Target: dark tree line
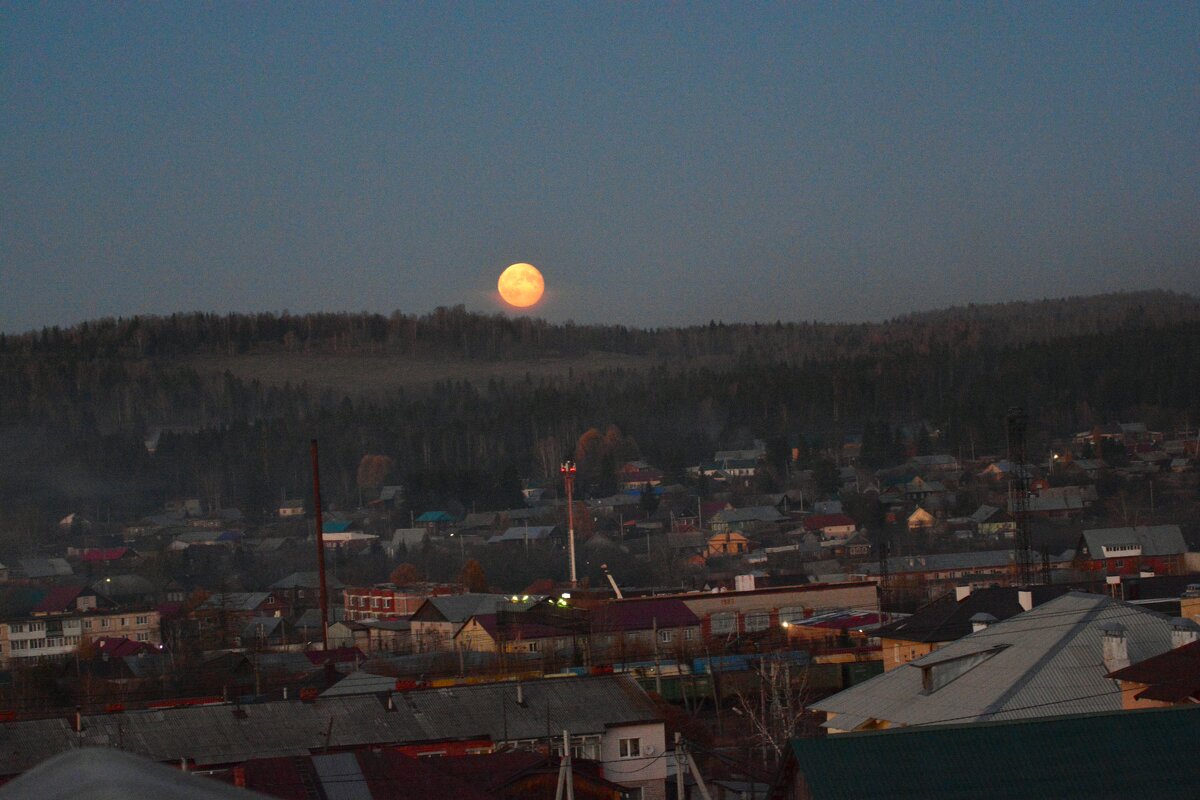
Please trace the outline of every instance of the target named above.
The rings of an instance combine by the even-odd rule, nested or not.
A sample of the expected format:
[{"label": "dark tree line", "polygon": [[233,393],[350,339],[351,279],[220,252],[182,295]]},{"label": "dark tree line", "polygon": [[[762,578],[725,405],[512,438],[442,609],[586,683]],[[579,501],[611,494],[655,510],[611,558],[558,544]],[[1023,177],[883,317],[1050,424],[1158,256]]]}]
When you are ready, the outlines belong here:
[{"label": "dark tree line", "polygon": [[[988,335],[1004,328],[1004,307],[876,326],[719,326],[669,331],[575,327],[579,347],[620,346],[653,353],[666,346],[711,353],[724,346],[744,355],[718,365],[678,358],[641,370],[604,370],[558,378],[494,379],[481,386],[458,380],[370,399],[293,385],[269,386],[225,374],[208,376],[166,355],[236,345],[238,350],[280,346],[289,335],[311,330],[298,346],[357,347],[376,340],[391,349],[390,331],[417,331],[408,342],[462,348],[495,330],[519,340],[562,328],[534,320],[506,320],[450,310],[419,318],[339,315],[224,317],[197,315],[138,321],[103,321],[64,331],[5,338],[0,344],[0,529],[20,530],[73,510],[120,515],[157,508],[167,497],[192,496],[240,508],[253,519],[267,513],[283,495],[304,496],[310,483],[307,442],[319,437],[328,500],[344,506],[357,502],[358,468],[364,454],[388,455],[422,509],[453,500],[481,508],[514,502],[518,476],[535,474],[571,450],[584,431],[616,425],[645,458],[672,472],[710,456],[713,450],[757,437],[770,441],[774,461],[803,435],[829,443],[849,433],[863,434],[863,460],[872,465],[895,463],[898,426],[938,428],[938,446],[958,452],[1003,450],[1003,415],[1011,404],[1028,407],[1037,433],[1068,433],[1108,421],[1140,419],[1160,428],[1197,416],[1200,393],[1200,328],[1191,299],[1162,294],[1162,307],[1137,299],[1120,306],[1103,297],[1079,302],[1109,322],[1098,326],[1071,303],[1039,329],[1026,312],[1056,307],[1028,303],[1011,311],[1011,336]],[[826,350],[780,344],[805,341],[806,331],[827,344]]]}]

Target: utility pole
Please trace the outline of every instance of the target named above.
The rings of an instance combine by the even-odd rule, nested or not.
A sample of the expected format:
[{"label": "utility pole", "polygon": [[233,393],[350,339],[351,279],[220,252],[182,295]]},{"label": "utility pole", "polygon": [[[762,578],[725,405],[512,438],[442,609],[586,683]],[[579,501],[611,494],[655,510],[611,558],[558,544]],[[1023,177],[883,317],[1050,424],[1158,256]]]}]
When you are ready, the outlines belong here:
[{"label": "utility pole", "polygon": [[1016,525],[1015,558],[1019,585],[1029,585],[1033,579],[1030,527],[1029,526],[1029,493],[1028,476],[1025,468],[1026,458],[1026,434],[1028,423],[1028,416],[1023,408],[1015,407],[1009,409],[1006,415],[1006,429],[1009,447],[1009,457],[1014,465],[1013,497],[1011,503],[1011,511]]},{"label": "utility pole", "polygon": [[555,800],[563,800],[565,786],[565,794],[566,800],[574,800],[573,776],[569,736],[569,732],[564,729],[562,749],[563,753],[560,763],[558,779],[556,790]]},{"label": "utility pole", "polygon": [[567,495],[568,519],[568,544],[569,566],[569,580],[571,588],[577,588],[576,560],[573,515],[573,487],[577,469],[574,461],[566,460],[560,467],[560,473],[563,478]]},{"label": "utility pole", "polygon": [[313,438],[311,442],[311,453],[313,480],[316,542],[319,582],[319,599],[321,610],[322,651],[328,651],[328,607],[323,530],[322,506],[320,484],[318,445],[317,439]]},{"label": "utility pole", "polygon": [[681,733],[676,731],[674,735],[675,747],[675,770],[676,796],[677,800],[685,800],[684,771],[684,762],[683,760],[686,756],[683,746]]}]

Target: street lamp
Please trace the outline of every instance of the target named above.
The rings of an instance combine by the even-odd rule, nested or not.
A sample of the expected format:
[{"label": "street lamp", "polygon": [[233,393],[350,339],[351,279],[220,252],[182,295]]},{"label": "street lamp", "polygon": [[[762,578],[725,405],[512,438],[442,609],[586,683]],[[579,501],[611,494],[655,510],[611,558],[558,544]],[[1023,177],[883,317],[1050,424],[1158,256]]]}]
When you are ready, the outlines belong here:
[{"label": "street lamp", "polygon": [[560,465],[560,470],[566,489],[568,504],[568,539],[569,573],[570,587],[575,588],[577,584],[573,516],[573,486],[577,469],[575,463],[568,459]]}]

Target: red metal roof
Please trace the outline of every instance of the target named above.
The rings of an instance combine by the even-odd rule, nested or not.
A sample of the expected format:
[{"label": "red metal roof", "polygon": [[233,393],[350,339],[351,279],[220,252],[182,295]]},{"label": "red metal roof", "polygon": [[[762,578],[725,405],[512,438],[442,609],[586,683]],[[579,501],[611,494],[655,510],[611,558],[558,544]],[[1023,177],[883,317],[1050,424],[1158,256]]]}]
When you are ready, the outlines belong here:
[{"label": "red metal roof", "polygon": [[804,519],[803,524],[804,529],[808,531],[814,531],[821,530],[828,527],[840,527],[848,525],[853,526],[857,524],[853,518],[843,514],[826,514],[824,515],[813,515]]},{"label": "red metal roof", "polygon": [[1110,678],[1148,685],[1147,689],[1137,696],[1177,703],[1189,697],[1200,699],[1200,641],[1196,641],[1142,661],[1109,674]]},{"label": "red metal roof", "polygon": [[95,643],[100,652],[110,657],[117,658],[136,655],[141,652],[157,652],[159,648],[147,642],[140,642],[124,637],[100,637]]},{"label": "red metal roof", "polygon": [[654,627],[680,627],[698,625],[700,621],[681,599],[632,599],[606,603],[592,610],[592,626],[595,631],[617,631],[648,630]]},{"label": "red metal roof", "polygon": [[77,598],[85,590],[86,586],[58,586],[51,589],[32,609],[32,613],[54,613],[67,611],[75,608]]},{"label": "red metal roof", "polygon": [[131,550],[127,547],[116,547],[112,548],[97,548],[85,550],[80,559],[85,562],[103,562],[119,560],[127,555]]}]

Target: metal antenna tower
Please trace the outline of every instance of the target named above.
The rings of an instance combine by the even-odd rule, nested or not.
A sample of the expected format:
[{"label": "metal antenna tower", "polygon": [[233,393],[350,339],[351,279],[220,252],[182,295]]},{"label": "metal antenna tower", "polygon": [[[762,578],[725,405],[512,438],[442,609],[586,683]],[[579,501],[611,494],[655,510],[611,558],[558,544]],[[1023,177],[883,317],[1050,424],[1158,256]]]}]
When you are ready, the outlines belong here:
[{"label": "metal antenna tower", "polygon": [[1029,585],[1033,579],[1033,566],[1031,540],[1029,524],[1029,483],[1027,470],[1026,437],[1028,417],[1024,409],[1019,407],[1011,407],[1006,414],[1006,426],[1009,449],[1009,459],[1013,466],[1011,510],[1015,523],[1015,559],[1019,585]]}]

